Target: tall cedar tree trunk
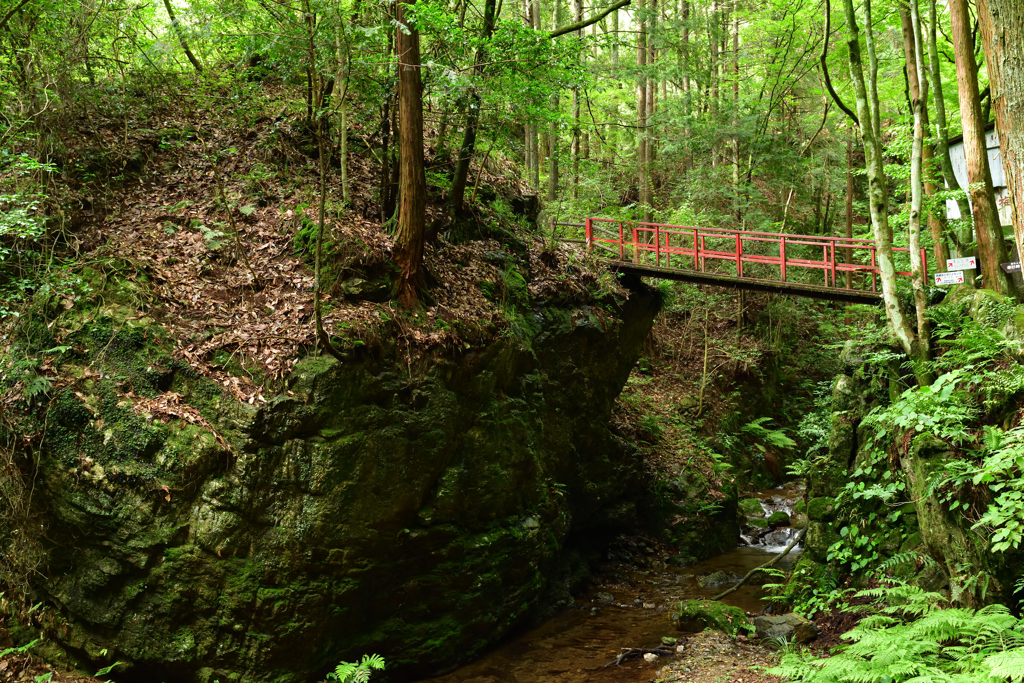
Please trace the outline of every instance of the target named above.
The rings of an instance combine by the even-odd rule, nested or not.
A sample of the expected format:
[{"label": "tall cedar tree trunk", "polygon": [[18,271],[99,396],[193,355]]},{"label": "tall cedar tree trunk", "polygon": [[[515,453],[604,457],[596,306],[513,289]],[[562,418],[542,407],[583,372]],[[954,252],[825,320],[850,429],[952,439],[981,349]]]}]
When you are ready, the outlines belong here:
[{"label": "tall cedar tree trunk", "polygon": [[859,126],[864,149],[870,214],[876,245],[876,262],[880,271],[884,309],[892,331],[905,353],[915,361],[915,371],[920,382],[930,383],[930,378],[923,369],[923,361],[927,359],[914,331],[905,317],[896,288],[896,274],[892,248],[893,235],[888,216],[888,197],[883,165],[877,81],[877,63],[874,51],[874,40],[869,0],[865,2],[866,19],[865,23],[866,43],[869,59],[868,76],[866,80],[862,59],[858,24],[853,0],[844,0],[851,79],[854,86]]},{"label": "tall cedar tree trunk", "polygon": [[639,203],[645,219],[651,200],[648,155],[648,138],[647,125],[648,105],[647,100],[648,92],[646,70],[648,53],[647,48],[647,26],[644,0],[640,0],[637,14],[639,23],[637,39],[638,93],[637,111],[638,115],[638,133]]},{"label": "tall cedar tree trunk", "polygon": [[[940,66],[937,45],[937,23],[936,0],[929,0],[929,27],[927,36],[930,66],[929,73],[934,102],[935,126],[934,135],[936,140],[935,151],[946,186],[951,190],[958,191],[963,190],[953,171],[948,145],[948,130]],[[970,225],[952,234],[957,257],[964,257],[968,255],[967,245],[972,241]],[[965,195],[961,195],[956,200],[961,218],[967,223],[967,218],[970,214],[970,208]]]},{"label": "tall cedar tree trunk", "polygon": [[[470,95],[463,140],[456,165],[452,183],[450,199],[452,217],[458,217],[462,212],[471,159],[474,154],[480,113],[481,101],[478,91],[474,88]],[[485,0],[483,23],[481,31],[481,41],[476,54],[474,70],[478,79],[482,76],[487,58],[487,43],[494,30],[496,0]]]},{"label": "tall cedar tree trunk", "polygon": [[403,1],[396,3],[396,49],[398,56],[399,81],[398,85],[400,173],[398,219],[395,240],[395,259],[401,271],[398,292],[399,301],[406,309],[418,305],[420,290],[424,281],[422,269],[426,199],[426,189],[423,142],[423,124],[419,37],[418,30],[405,21],[405,6],[414,3]]},{"label": "tall cedar tree trunk", "polygon": [[[531,143],[533,154],[530,172],[531,177],[530,179],[531,185],[535,192],[539,192],[540,186],[540,168],[541,148],[538,136],[538,129],[537,124],[530,124]],[[532,28],[539,31],[541,29],[540,10],[540,4],[539,0],[532,0],[530,6],[530,15]]]},{"label": "tall cedar tree trunk", "polygon": [[1013,227],[1019,257],[1024,259],[1024,156],[1024,0],[978,0],[979,21],[991,89],[991,100],[995,114],[1005,175],[1013,212]]},{"label": "tall cedar tree trunk", "polygon": [[1013,295],[1011,280],[1000,268],[1000,263],[1008,261],[999,218],[990,173],[980,101],[970,17],[967,0],[948,0],[957,75],[964,147],[979,258],[984,286],[1002,294]]},{"label": "tall cedar tree trunk", "polygon": [[[550,123],[548,138],[548,187],[547,200],[554,203],[558,197],[559,175],[559,151],[558,122],[554,118]],[[551,29],[554,31],[560,29],[562,22],[562,3],[556,0],[554,3]],[[557,88],[551,97],[551,109],[557,118],[560,105],[560,94]]]},{"label": "tall cedar tree trunk", "polygon": [[[581,131],[580,127],[581,105],[579,87],[574,87],[572,91],[572,106],[573,124],[571,150],[573,168],[572,189],[572,199],[578,199],[579,193],[579,182],[581,147]],[[581,22],[583,18],[583,0],[574,0],[574,22]],[[576,41],[582,46],[583,36],[583,30],[576,30]],[[582,53],[581,46],[578,51]]]},{"label": "tall cedar tree trunk", "polygon": [[[899,7],[910,96],[912,111],[916,122],[919,115],[921,128],[915,123],[914,136],[922,135],[922,170],[925,175],[923,179],[925,196],[933,196],[936,190],[934,182],[930,182],[931,175],[931,146],[923,142],[928,135],[929,125],[927,103],[928,78],[920,79],[919,75],[924,73],[922,49],[922,60],[917,59],[917,54],[914,29],[914,19],[920,20],[918,16],[912,19],[910,7],[900,2]],[[945,237],[944,221],[939,218],[937,209],[928,212],[928,223],[933,243],[934,256],[938,272],[945,272],[949,252]],[[920,113],[913,109],[919,101]]]}]

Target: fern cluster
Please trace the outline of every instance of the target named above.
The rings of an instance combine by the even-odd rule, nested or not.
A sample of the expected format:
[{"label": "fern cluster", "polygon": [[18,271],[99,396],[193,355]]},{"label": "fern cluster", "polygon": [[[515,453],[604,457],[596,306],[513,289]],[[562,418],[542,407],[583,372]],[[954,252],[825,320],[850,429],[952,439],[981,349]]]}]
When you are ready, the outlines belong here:
[{"label": "fern cluster", "polygon": [[374,654],[369,655],[364,655],[361,661],[357,663],[343,662],[339,663],[334,672],[328,675],[328,679],[339,681],[342,683],[365,683],[369,680],[373,670],[385,670],[385,661],[380,655]]},{"label": "fern cluster", "polygon": [[831,657],[813,657],[801,652],[784,655],[779,666],[769,671],[788,680],[818,683],[985,683],[1008,679],[1016,683],[1024,679],[1024,624],[1001,605],[992,605],[978,610],[945,608],[945,599],[940,593],[930,593],[916,587],[897,584],[860,592],[857,596],[875,599],[873,613],[842,637],[851,642]]}]

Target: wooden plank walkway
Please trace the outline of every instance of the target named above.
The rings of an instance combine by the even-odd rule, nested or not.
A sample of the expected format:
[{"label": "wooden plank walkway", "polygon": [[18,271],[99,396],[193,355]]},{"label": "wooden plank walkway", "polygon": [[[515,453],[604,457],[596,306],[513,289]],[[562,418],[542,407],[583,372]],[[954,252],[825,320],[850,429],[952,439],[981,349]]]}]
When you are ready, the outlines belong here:
[{"label": "wooden plank walkway", "polygon": [[[583,244],[590,252],[606,258],[610,270],[640,276],[851,303],[877,304],[881,301],[875,241],[855,238],[788,234],[622,221],[613,219],[587,218],[583,223],[555,223],[560,226],[583,228],[584,240],[566,240]],[[921,249],[922,261],[927,269],[926,251]],[[907,248],[894,248],[894,252],[907,252]],[[897,272],[907,278],[910,272]],[[810,281],[820,278],[821,284]]]}]

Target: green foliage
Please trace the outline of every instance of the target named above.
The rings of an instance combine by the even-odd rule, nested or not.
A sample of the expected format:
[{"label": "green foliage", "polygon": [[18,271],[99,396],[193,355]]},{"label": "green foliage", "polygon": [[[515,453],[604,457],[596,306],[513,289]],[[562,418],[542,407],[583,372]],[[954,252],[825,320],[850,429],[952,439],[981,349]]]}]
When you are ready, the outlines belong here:
[{"label": "green foliage", "polygon": [[940,375],[932,385],[916,386],[904,391],[898,400],[885,407],[876,408],[864,420],[864,425],[876,428],[876,438],[885,438],[894,425],[902,432],[911,429],[920,432],[926,431],[957,445],[962,444],[971,439],[970,429],[980,414],[968,393],[958,387],[964,380],[970,368],[960,368]]},{"label": "green foliage", "polygon": [[335,680],[344,683],[366,683],[374,670],[385,670],[385,661],[379,654],[364,655],[361,661],[357,663],[343,662],[339,663],[334,672],[328,675],[328,680]]},{"label": "green foliage", "polygon": [[830,657],[818,657],[802,653],[786,654],[779,666],[768,671],[789,680],[817,683],[892,683],[938,681],[953,683],[969,683],[1010,678],[1017,681],[1024,676],[1024,625],[1002,605],[992,605],[978,610],[945,608],[946,600],[941,594],[926,592],[919,588],[893,583],[880,588],[860,592],[857,597],[870,599],[872,613],[842,637],[850,643]]},{"label": "green foliage", "polygon": [[974,515],[970,505],[959,497],[971,488],[983,486],[993,493],[993,500],[976,520],[972,528],[986,530],[993,553],[1019,548],[1024,535],[1024,453],[1024,424],[1005,432],[992,426],[986,426],[983,433],[984,446],[972,452],[975,457],[969,460],[956,460],[946,464],[946,472],[932,484],[950,511],[960,511],[966,515]]},{"label": "green foliage", "polygon": [[[795,447],[798,444],[792,439],[786,435],[784,430],[771,428],[770,424],[772,420],[770,417],[760,417],[742,426],[741,431],[746,434],[752,435],[756,439],[775,448],[786,449]],[[759,442],[756,446],[763,451],[766,448]]]}]

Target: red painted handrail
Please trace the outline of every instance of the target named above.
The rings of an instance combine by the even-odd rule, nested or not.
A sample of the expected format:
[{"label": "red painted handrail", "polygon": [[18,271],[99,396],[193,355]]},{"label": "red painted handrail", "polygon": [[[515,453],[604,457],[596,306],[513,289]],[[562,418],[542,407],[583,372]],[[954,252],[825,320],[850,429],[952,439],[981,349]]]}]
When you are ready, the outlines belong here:
[{"label": "red painted handrail", "polygon": [[[876,261],[876,243],[871,239],[801,235],[637,222],[627,230],[620,219],[587,218],[585,224],[587,249],[592,250],[595,245],[602,245],[613,253],[617,252],[619,261],[627,262],[627,251],[631,251],[632,262],[639,263],[646,257],[653,256],[655,267],[673,270],[706,272],[708,261],[732,261],[738,278],[752,279],[744,269],[744,263],[779,267],[780,272],[779,282],[787,282],[793,268],[822,270],[825,287],[848,290],[839,284],[839,274],[845,273],[871,275],[871,292],[877,292],[877,277],[880,271]],[[822,259],[797,258],[786,250],[793,247],[822,247]],[[743,247],[749,243],[778,244],[778,255],[753,253]],[[864,263],[859,263],[851,256],[851,264],[836,259],[840,249],[851,255],[862,255]],[[618,232],[594,228],[597,223],[617,223]],[[713,240],[728,241],[729,247],[709,249],[708,242]],[[673,256],[678,264],[681,259],[692,260],[692,269],[673,265]],[[927,281],[927,254],[925,249],[921,249],[924,276]],[[894,252],[909,252],[907,248],[893,247]],[[901,276],[909,276],[910,272],[896,272]],[[864,291],[853,286],[847,291]]]}]

